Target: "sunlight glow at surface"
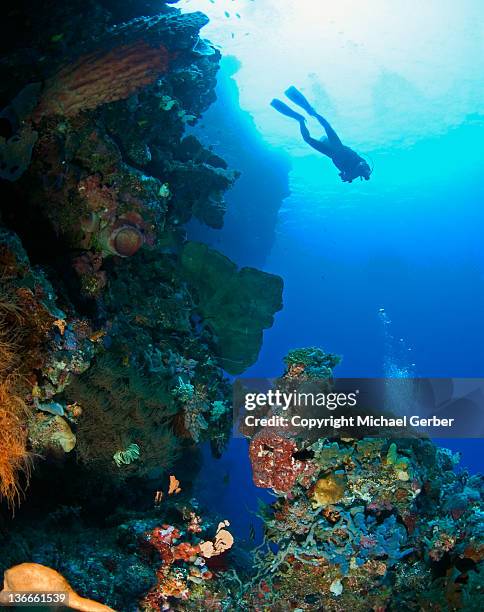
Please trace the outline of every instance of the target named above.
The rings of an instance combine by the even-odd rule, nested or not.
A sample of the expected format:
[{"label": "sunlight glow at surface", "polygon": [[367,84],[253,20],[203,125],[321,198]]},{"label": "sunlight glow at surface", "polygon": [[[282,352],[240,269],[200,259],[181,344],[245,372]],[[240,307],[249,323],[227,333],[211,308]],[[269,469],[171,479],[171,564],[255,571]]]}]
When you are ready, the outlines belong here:
[{"label": "sunlight glow at surface", "polygon": [[[484,255],[479,247],[482,230],[482,200],[480,144],[484,130],[484,26],[482,0],[290,0],[184,0],[177,5],[185,11],[202,10],[212,19],[202,33],[226,55],[235,55],[243,66],[235,76],[239,89],[241,106],[251,113],[263,139],[270,145],[288,152],[293,160],[290,176],[290,194],[279,211],[277,243],[284,252],[292,242],[312,256],[330,250],[336,258],[366,257],[370,252],[396,250],[415,260],[444,257],[449,260],[466,254],[484,263]],[[278,114],[268,105],[273,97],[284,97],[283,91],[291,84],[298,86],[333,125],[345,143],[372,160],[376,167],[371,181],[343,185],[332,163],[302,142],[296,122]],[[318,138],[323,130],[310,121],[311,134]]]},{"label": "sunlight glow at surface", "polygon": [[[484,58],[482,4],[479,0],[340,0],[195,0],[184,0],[177,5],[185,11],[203,10],[212,21],[204,30],[204,35],[222,48],[225,55],[235,54],[243,65],[237,77],[243,106],[252,113],[265,138],[273,144],[289,143],[294,132],[294,124],[276,115],[268,105],[272,97],[281,96],[289,84],[296,84],[344,134],[348,140],[362,143],[366,148],[407,145],[426,135],[439,133],[463,121],[466,115],[482,109]],[[292,153],[307,153],[298,141],[294,140]]]}]

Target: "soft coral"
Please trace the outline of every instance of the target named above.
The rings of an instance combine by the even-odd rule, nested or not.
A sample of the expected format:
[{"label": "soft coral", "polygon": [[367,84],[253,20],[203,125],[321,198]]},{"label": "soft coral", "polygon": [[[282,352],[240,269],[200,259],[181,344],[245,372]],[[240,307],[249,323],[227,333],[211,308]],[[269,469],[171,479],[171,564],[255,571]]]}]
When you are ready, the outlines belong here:
[{"label": "soft coral", "polygon": [[22,399],[15,391],[15,386],[18,376],[18,351],[17,343],[18,337],[7,323],[8,317],[12,315],[17,316],[14,303],[3,299],[0,303],[0,497],[5,499],[10,507],[14,508],[20,497],[19,475],[22,471],[28,475],[29,471],[29,455],[27,449],[27,433],[25,424],[27,409]]}]

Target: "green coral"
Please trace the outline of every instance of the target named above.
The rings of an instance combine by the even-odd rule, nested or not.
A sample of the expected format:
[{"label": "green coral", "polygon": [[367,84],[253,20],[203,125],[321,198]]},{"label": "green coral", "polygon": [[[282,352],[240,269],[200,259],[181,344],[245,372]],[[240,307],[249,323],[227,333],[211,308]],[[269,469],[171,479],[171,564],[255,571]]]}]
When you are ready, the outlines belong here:
[{"label": "green coral", "polygon": [[225,402],[218,400],[217,400],[212,403],[211,416],[211,420],[213,421],[217,420],[227,413],[228,412],[228,408],[225,403]]},{"label": "green coral", "polygon": [[280,277],[251,268],[238,269],[235,263],[220,253],[201,243],[189,242],[184,247],[181,254],[181,264],[184,275],[192,287],[198,310],[214,334],[215,347],[223,368],[231,374],[239,374],[256,361],[262,344],[263,330],[272,326],[274,314],[282,308],[282,296],[283,282]]},{"label": "green coral", "polygon": [[172,395],[178,399],[183,403],[188,402],[193,398],[195,390],[193,385],[189,383],[184,382],[181,377],[178,377],[177,385],[172,391]]},{"label": "green coral", "polygon": [[316,368],[325,368],[332,369],[338,365],[341,361],[341,357],[331,353],[325,353],[321,348],[315,347],[309,347],[307,348],[300,348],[291,350],[284,359],[285,364],[288,366],[299,364]]},{"label": "green coral", "polygon": [[336,469],[349,463],[354,452],[354,448],[349,446],[347,447],[338,445],[338,442],[331,442],[325,438],[320,438],[311,446],[311,450],[314,452],[316,460],[327,469]]},{"label": "green coral", "polygon": [[395,465],[397,461],[398,455],[397,446],[395,443],[391,443],[387,452],[386,459],[388,465]]},{"label": "green coral", "polygon": [[400,480],[409,480],[412,476],[411,468],[411,464],[410,460],[406,457],[398,454],[397,444],[391,443],[387,452],[386,459],[387,465],[392,466],[396,472],[397,476]]},{"label": "green coral", "polygon": [[162,198],[167,199],[171,196],[171,192],[168,183],[163,183],[159,189],[158,195]]}]

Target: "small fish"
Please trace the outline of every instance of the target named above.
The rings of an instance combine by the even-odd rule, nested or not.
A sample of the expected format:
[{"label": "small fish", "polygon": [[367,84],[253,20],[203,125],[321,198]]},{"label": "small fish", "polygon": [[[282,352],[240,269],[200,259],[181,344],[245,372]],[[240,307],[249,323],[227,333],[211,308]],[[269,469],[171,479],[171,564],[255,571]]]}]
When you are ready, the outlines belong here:
[{"label": "small fish", "polygon": [[253,524],[251,524],[249,530],[249,540],[254,542],[256,533],[255,532],[255,528]]},{"label": "small fish", "polygon": [[227,18],[230,18],[230,13],[227,11],[224,12],[224,13]]},{"label": "small fish", "polygon": [[63,33],[59,33],[61,34],[58,34],[51,36],[50,40],[55,43],[58,42],[59,42],[64,38],[64,34]]},{"label": "small fish", "polygon": [[223,477],[222,481],[224,486],[228,486],[230,482],[230,474],[228,471]]}]

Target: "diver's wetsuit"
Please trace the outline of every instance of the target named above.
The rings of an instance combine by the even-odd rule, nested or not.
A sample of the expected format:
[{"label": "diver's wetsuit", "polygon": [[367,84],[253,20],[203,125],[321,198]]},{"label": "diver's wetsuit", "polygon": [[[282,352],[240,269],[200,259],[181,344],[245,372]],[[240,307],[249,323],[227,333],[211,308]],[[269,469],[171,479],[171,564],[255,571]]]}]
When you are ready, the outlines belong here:
[{"label": "diver's wetsuit", "polygon": [[304,117],[300,114],[300,130],[304,140],[313,148],[323,154],[331,158],[336,167],[339,169],[343,180],[351,181],[359,176],[359,166],[362,162],[366,164],[365,160],[349,147],[344,145],[334,130],[326,119],[317,113],[313,115],[325,130],[327,137],[319,140],[312,138],[307,127]]},{"label": "diver's wetsuit", "polygon": [[309,115],[314,117],[325,130],[327,137],[320,140],[312,138],[307,127],[305,117],[291,108],[279,99],[272,100],[271,105],[279,112],[298,121],[303,139],[312,147],[319,152],[331,158],[336,167],[340,170],[340,177],[345,182],[352,182],[357,176],[369,180],[371,169],[365,160],[349,147],[344,145],[327,120],[316,112],[303,95],[294,87],[290,87],[285,93],[291,101],[304,109]]}]

